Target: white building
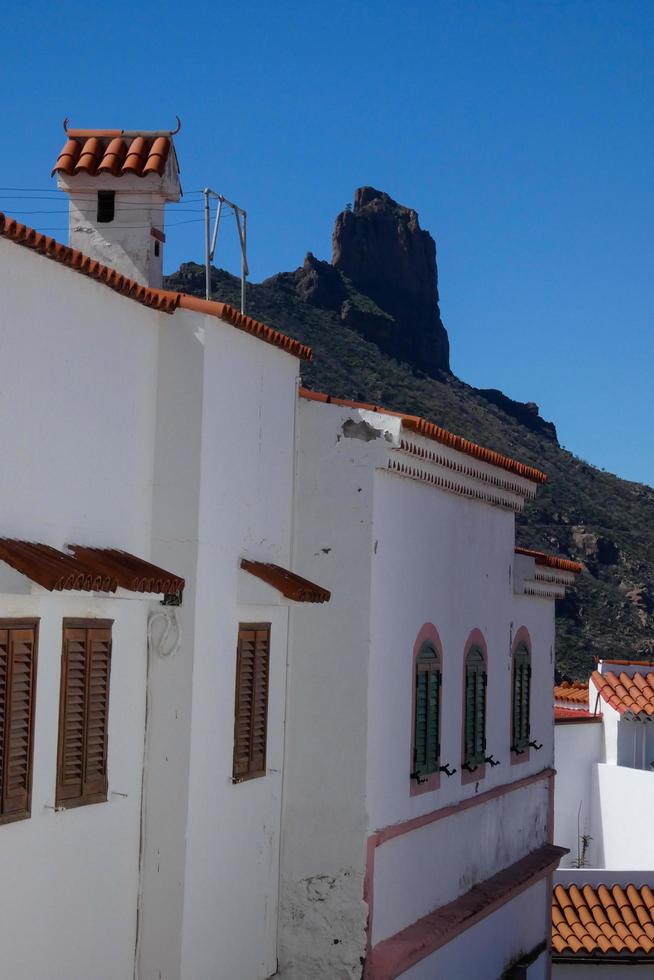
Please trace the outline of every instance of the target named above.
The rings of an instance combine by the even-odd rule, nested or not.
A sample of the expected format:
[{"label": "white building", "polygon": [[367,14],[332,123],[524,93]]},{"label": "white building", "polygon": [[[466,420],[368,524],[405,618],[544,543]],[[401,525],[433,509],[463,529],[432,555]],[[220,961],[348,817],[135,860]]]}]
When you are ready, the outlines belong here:
[{"label": "white building", "polygon": [[654,673],[647,662],[601,660],[588,682],[555,686],[555,758],[556,766],[555,821],[557,839],[571,851],[556,874],[553,911],[554,976],[582,978],[590,968],[602,966],[608,976],[621,976],[637,965],[648,975],[654,974],[654,850],[650,830],[650,816],[654,802],[654,739],[652,723],[654,716]]},{"label": "white building", "polygon": [[552,844],[553,750],[552,708],[544,693],[551,689],[554,659],[554,599],[573,583],[577,564],[515,548],[514,515],[535,493],[542,474],[419,420],[303,391],[299,406],[295,552],[297,567],[333,591],[329,607],[294,613],[284,794],[280,965],[283,977],[360,977],[362,962],[368,978],[496,978],[521,961],[531,978],[547,976],[551,874],[563,851]]},{"label": "white building", "polygon": [[[288,616],[294,600],[240,568],[242,558],[289,567],[294,471],[294,425],[299,358],[309,356],[309,349],[227,307],[146,287],[2,216],[0,220],[0,429],[5,462],[0,477],[2,560],[0,607],[0,636],[38,620],[38,679],[30,717],[32,767],[23,774],[32,798],[13,813],[24,818],[0,828],[0,868],[11,885],[0,900],[4,970],[14,980],[125,980],[137,970],[141,980],[266,977],[276,970],[277,899]],[[113,648],[108,699],[108,765],[93,797],[107,802],[72,807],[83,800],[56,794],[62,633],[69,619],[112,623]],[[269,667],[265,779],[242,779],[248,760],[234,760],[234,710],[239,625],[263,624],[260,663]],[[161,606],[159,594],[102,591],[99,578],[68,574],[68,544],[120,549],[161,564],[185,582],[182,606]],[[132,229],[126,242],[118,219],[96,225],[106,240],[96,251],[96,234],[88,235],[92,254],[109,254],[146,284],[156,244],[148,225]],[[327,598],[284,573],[277,585],[302,600]],[[159,194],[158,175],[111,177],[118,188],[142,179]],[[75,172],[66,177],[75,236],[78,209]],[[58,550],[22,556],[15,540],[42,543]],[[162,137],[145,134],[141,144],[158,146]],[[53,563],[68,575],[46,577]],[[78,176],[85,193],[91,178],[86,171]],[[108,177],[94,176],[97,196]],[[240,650],[246,672],[247,636]],[[170,135],[167,161],[175,160]]]},{"label": "white building", "polygon": [[70,249],[0,214],[0,439],[0,870],[11,886],[0,897],[3,970],[14,980],[263,980],[277,972],[286,978],[445,977],[547,976],[549,877],[562,852],[552,844],[552,738],[553,599],[574,581],[575,564],[514,548],[514,514],[536,490],[543,474],[413,418],[298,394],[299,363],[311,350],[226,305],[160,290],[165,203],[181,193],[172,133],[70,130],[54,171],[70,200]]}]

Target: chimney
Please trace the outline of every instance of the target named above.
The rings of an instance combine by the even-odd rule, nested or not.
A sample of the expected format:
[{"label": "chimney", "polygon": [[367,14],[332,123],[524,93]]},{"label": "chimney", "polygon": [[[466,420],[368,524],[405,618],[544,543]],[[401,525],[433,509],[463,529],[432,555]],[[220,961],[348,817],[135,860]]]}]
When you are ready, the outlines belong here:
[{"label": "chimney", "polygon": [[178,202],[181,196],[179,168],[171,131],[139,131],[66,129],[67,140],[58,158],[52,173],[57,175],[58,187],[69,195],[69,245],[134,280],[155,288],[162,286],[165,206],[168,201]]}]

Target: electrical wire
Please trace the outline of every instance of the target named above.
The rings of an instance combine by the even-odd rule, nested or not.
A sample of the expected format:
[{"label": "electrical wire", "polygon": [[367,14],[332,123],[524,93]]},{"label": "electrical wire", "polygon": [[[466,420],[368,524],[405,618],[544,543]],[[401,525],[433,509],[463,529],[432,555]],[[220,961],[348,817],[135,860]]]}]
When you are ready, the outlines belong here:
[{"label": "electrical wire", "polygon": [[[175,226],[202,222],[203,218],[194,218],[192,219],[187,219],[177,222],[166,223],[166,227],[175,227]],[[53,226],[41,227],[37,229],[39,232],[52,231],[69,231],[69,225],[64,226]],[[121,229],[150,229],[152,224],[135,224],[133,225],[120,225]]]},{"label": "electrical wire", "polygon": [[[46,187],[48,188],[29,188],[13,187],[5,186],[7,187],[0,186],[0,191],[12,191],[24,193],[64,193],[58,188]],[[201,190],[186,191],[183,196],[196,195],[202,195],[204,190],[200,189]]]}]

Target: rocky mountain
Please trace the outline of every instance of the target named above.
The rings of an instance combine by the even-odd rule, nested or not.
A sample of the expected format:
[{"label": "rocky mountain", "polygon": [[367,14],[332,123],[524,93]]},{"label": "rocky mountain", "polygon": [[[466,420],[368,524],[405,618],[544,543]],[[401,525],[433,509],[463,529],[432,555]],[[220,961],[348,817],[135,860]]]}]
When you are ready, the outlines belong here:
[{"label": "rocky mountain", "polygon": [[[313,388],[423,416],[473,440],[546,470],[550,480],[518,520],[518,543],[578,559],[586,566],[575,590],[557,606],[557,667],[570,677],[586,677],[595,657],[654,658],[654,489],[628,482],[589,465],[559,446],[554,425],[541,417],[536,404],[517,402],[496,389],[474,389],[455,377],[449,369],[449,341],[438,307],[436,248],[431,235],[420,228],[417,212],[394,201],[386,194],[365,186],[356,192],[354,207],[336,217],[331,264],[308,253],[302,267],[248,287],[248,313],[314,347],[314,360],[302,366],[304,383]],[[204,268],[189,262],[168,278],[167,286],[204,296]],[[211,272],[214,297],[238,305],[240,281],[216,268]]]}]

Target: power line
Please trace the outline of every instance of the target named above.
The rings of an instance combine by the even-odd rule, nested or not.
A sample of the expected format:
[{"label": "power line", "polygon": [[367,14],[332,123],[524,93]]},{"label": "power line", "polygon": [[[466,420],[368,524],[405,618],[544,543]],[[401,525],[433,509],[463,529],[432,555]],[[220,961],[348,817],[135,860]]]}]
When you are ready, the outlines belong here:
[{"label": "power line", "polygon": [[[201,222],[203,218],[193,218],[175,222],[167,223],[166,227],[172,227],[193,223]],[[64,226],[53,226],[41,227],[35,230],[40,232],[51,231],[68,231],[70,230],[68,225]],[[151,228],[151,224],[135,224],[133,225],[121,225],[121,228],[138,229],[147,229]]]},{"label": "power line", "polygon": [[[11,191],[25,193],[40,193],[59,194],[68,193],[58,188],[47,187],[45,188],[26,188],[18,187],[0,186],[0,191]],[[192,195],[202,195],[202,189],[198,190],[186,191],[183,195],[184,197]]]}]

